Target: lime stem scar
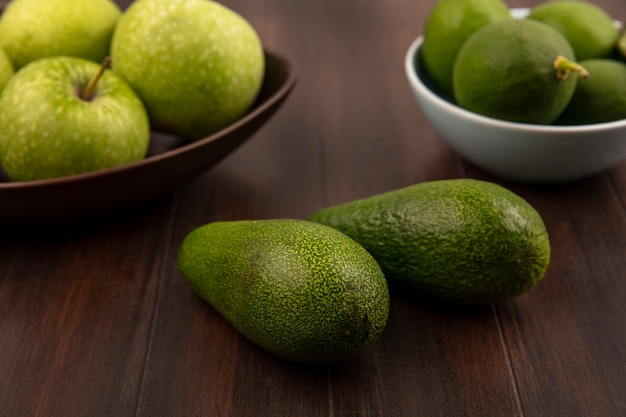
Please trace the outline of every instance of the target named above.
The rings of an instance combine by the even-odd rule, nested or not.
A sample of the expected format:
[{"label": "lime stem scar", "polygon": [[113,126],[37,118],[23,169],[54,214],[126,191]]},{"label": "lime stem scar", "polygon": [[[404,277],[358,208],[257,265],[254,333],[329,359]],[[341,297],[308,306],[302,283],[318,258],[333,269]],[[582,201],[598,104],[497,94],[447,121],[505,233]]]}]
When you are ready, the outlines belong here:
[{"label": "lime stem scar", "polygon": [[86,101],[90,100],[97,83],[102,76],[104,72],[110,65],[111,61],[111,57],[107,56],[104,60],[98,72],[91,80],[87,87],[84,91],[81,98]]},{"label": "lime stem scar", "polygon": [[563,80],[567,79],[572,71],[577,72],[581,78],[586,78],[590,75],[585,68],[578,64],[569,60],[563,56],[559,55],[556,59],[553,64],[558,79]]}]

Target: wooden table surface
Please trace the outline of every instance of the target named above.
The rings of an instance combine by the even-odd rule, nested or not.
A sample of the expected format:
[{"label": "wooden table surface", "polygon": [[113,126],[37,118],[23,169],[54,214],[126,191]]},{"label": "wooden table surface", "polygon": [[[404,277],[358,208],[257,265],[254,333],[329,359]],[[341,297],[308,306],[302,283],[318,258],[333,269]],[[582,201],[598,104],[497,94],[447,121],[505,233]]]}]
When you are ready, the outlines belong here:
[{"label": "wooden table surface", "polygon": [[[62,232],[0,233],[0,417],[314,416],[423,416],[618,417],[626,415],[626,162],[600,175],[573,183],[554,186],[534,186],[500,181],[460,158],[434,133],[412,96],[403,71],[404,53],[421,30],[434,0],[349,0],[327,1],[276,0],[254,1],[232,0],[224,2],[254,24],[265,45],[292,57],[299,66],[299,83],[280,111],[255,137],[213,169],[152,204],[78,230]],[[500,183],[527,199],[543,216],[552,240],[552,260],[544,281],[528,293],[513,300],[474,309],[443,308],[393,296],[387,329],[377,343],[357,358],[332,366],[313,368],[290,363],[269,355],[245,339],[208,305],[200,301],[181,278],[174,263],[181,240],[191,229],[216,220],[283,218],[303,218],[322,207],[426,181],[459,177],[480,178]],[[626,21],[626,4],[621,0],[596,0],[615,17]],[[530,7],[538,1],[509,0],[510,7]]]}]

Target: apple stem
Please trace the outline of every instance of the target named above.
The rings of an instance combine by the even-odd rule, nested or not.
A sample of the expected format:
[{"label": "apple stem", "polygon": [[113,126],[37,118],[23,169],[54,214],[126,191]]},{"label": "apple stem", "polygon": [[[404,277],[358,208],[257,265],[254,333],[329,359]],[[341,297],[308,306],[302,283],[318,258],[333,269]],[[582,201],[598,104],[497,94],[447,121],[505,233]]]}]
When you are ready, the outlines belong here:
[{"label": "apple stem", "polygon": [[91,80],[87,87],[82,94],[81,97],[83,100],[88,101],[90,100],[94,90],[99,80],[102,76],[105,70],[110,66],[111,62],[111,57],[107,56],[104,60],[98,72]]},{"label": "apple stem", "polygon": [[563,80],[567,79],[572,71],[577,72],[581,78],[586,78],[590,75],[585,68],[578,64],[569,60],[562,56],[558,56],[553,65],[556,72],[557,78]]}]

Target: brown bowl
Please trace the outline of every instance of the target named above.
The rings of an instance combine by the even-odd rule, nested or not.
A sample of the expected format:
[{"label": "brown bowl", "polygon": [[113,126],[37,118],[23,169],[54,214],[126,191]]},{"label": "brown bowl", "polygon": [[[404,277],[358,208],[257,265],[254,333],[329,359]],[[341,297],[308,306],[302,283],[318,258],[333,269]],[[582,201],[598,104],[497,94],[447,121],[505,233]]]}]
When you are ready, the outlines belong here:
[{"label": "brown bowl", "polygon": [[152,132],[150,149],[146,158],[138,162],[114,168],[78,175],[46,180],[19,182],[12,182],[0,179],[0,227],[19,228],[24,227],[53,226],[75,223],[107,216],[126,208],[147,202],[172,191],[211,168],[250,138],[277,111],[294,87],[297,77],[297,71],[293,63],[287,58],[266,50],[266,71],[260,94],[249,112],[238,121],[208,137],[192,142],[185,142],[176,137],[158,132]]}]

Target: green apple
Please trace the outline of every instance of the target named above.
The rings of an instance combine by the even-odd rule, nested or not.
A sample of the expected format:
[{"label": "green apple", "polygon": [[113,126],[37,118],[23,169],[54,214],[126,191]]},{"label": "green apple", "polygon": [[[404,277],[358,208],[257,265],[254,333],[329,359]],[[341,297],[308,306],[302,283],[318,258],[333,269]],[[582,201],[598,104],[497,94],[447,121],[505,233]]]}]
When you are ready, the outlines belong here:
[{"label": "green apple", "polygon": [[260,39],[250,23],[237,13],[216,2],[205,0],[139,0],[132,4],[122,15],[114,32],[111,47],[112,69],[126,79],[144,101],[154,127],[160,130],[171,132],[192,140],[204,137],[226,126],[241,117],[251,106],[259,92],[264,75],[265,65],[263,49]]},{"label": "green apple", "polygon": [[112,33],[121,13],[120,9],[112,0],[13,0],[7,6],[0,18],[0,45],[8,54],[16,69],[39,58],[62,55],[79,57],[101,62],[108,54]]},{"label": "green apple", "polygon": [[6,53],[0,48],[0,93],[8,81],[14,74],[15,70],[13,65],[10,59]]},{"label": "green apple", "polygon": [[37,180],[67,176],[113,167],[139,160],[145,157],[150,139],[150,127],[147,113],[141,100],[126,82],[106,67],[85,59],[72,57],[49,57],[35,61],[16,72],[6,85],[0,97],[0,163],[9,177],[15,181]]}]

